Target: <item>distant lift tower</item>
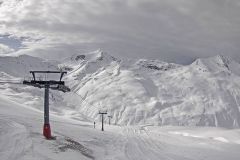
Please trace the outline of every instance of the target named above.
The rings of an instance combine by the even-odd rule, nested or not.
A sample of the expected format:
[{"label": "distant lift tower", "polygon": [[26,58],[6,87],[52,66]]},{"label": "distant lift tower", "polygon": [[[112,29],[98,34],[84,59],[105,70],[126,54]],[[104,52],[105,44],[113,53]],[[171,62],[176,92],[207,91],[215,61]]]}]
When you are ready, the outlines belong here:
[{"label": "distant lift tower", "polygon": [[108,115],[109,121],[109,126],[111,124],[111,120],[112,116],[110,115]]},{"label": "distant lift tower", "polygon": [[[24,79],[23,84],[32,86],[34,87],[43,88],[45,89],[44,102],[44,118],[43,135],[44,135],[46,139],[52,139],[51,132],[51,130],[49,120],[49,89],[56,90],[64,92],[68,92],[71,90],[66,86],[64,81],[62,81],[63,75],[67,73],[68,72],[52,71],[30,71],[33,77],[32,80],[25,80]],[[37,80],[36,78],[36,74],[46,74],[44,75],[51,74],[60,74],[60,80],[56,81],[57,80]]]},{"label": "distant lift tower", "polygon": [[104,115],[108,113],[107,112],[103,112],[99,111],[100,116],[101,114],[102,122],[102,129],[100,130],[104,131]]}]

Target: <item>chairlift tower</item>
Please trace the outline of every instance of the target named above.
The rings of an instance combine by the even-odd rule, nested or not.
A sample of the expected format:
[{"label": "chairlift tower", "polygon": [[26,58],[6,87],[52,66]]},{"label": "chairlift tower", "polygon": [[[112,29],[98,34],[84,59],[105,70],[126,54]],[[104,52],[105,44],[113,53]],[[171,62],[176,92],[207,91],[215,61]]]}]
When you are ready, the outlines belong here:
[{"label": "chairlift tower", "polygon": [[105,111],[106,112],[99,111],[100,116],[101,114],[102,122],[102,126],[101,130],[104,131],[104,115],[108,113]]},{"label": "chairlift tower", "polygon": [[[71,90],[66,86],[64,81],[62,81],[63,75],[67,73],[68,72],[54,71],[30,71],[30,75],[31,73],[33,77],[32,80],[25,80],[24,79],[23,84],[32,86],[34,87],[43,88],[45,89],[44,94],[44,119],[43,134],[46,139],[50,139],[52,138],[51,133],[51,131],[49,119],[49,89],[61,91],[65,93],[65,92],[69,92]],[[60,74],[60,78],[57,82],[57,80],[46,80],[48,79],[43,80],[41,79],[37,80],[36,78],[36,74],[46,74],[44,75],[51,74]]]},{"label": "chairlift tower", "polygon": [[108,115],[109,121],[109,125],[111,125],[111,120],[112,116],[110,115]]}]

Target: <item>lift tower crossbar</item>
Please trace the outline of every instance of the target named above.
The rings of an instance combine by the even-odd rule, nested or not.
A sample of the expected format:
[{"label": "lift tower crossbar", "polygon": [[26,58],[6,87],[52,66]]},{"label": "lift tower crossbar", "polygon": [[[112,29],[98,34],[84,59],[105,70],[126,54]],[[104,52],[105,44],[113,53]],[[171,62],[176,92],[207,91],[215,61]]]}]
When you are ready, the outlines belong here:
[{"label": "lift tower crossbar", "polygon": [[[44,96],[44,118],[43,135],[47,138],[45,139],[50,139],[52,138],[51,133],[51,131],[49,119],[49,89],[56,90],[64,92],[68,92],[71,90],[66,86],[64,81],[62,81],[63,75],[67,73],[68,72],[54,71],[30,71],[30,75],[31,73],[33,77],[33,79],[29,81],[25,80],[24,79],[23,84],[32,86],[34,87],[43,88],[45,89]],[[58,80],[37,80],[36,78],[36,74],[49,74],[51,73],[56,74],[60,74],[60,79]]]}]

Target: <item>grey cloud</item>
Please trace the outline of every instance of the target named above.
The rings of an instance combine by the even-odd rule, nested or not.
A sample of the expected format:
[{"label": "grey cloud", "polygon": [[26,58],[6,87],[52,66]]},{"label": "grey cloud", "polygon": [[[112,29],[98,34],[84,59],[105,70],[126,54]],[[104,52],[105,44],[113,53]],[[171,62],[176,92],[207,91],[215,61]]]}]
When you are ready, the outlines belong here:
[{"label": "grey cloud", "polygon": [[4,55],[14,52],[12,51],[15,51],[6,45],[0,43],[0,54],[1,56]]},{"label": "grey cloud", "polygon": [[33,43],[26,43],[28,47],[18,52],[21,53],[36,54],[39,56],[48,56],[54,59],[54,54],[60,54],[64,57],[77,52],[92,50],[101,48],[120,57],[144,57],[153,59],[157,58],[172,62],[181,63],[190,63],[194,58],[212,56],[218,54],[225,54],[240,61],[240,47],[238,43],[240,40],[240,4],[238,0],[197,0],[193,1],[187,0],[81,0],[77,1],[69,0],[58,0],[50,1],[44,0],[40,1],[36,0],[23,0],[20,5],[15,4],[16,7],[8,8],[7,5],[2,5],[3,10],[0,14],[0,32],[7,32],[19,36],[27,36],[33,39],[41,39],[38,46]]}]

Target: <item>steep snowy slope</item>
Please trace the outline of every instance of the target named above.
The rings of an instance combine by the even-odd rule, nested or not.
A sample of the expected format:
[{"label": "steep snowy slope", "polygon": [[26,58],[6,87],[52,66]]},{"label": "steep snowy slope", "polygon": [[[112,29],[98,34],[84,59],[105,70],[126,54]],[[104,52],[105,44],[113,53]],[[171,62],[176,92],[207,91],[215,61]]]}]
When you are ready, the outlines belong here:
[{"label": "steep snowy slope", "polygon": [[[202,126],[205,125],[227,127],[239,127],[240,121],[239,117],[240,91],[240,85],[239,83],[240,77],[235,74],[235,72],[230,69],[223,60],[221,56],[218,56],[207,59],[200,59],[189,66],[185,66],[179,69],[164,74],[159,77],[160,80],[155,81],[161,93],[159,97],[160,100],[169,106],[159,114],[163,124],[190,125],[198,125]],[[239,64],[235,66],[239,68]]]},{"label": "steep snowy slope", "polygon": [[[85,119],[99,121],[98,110],[107,110],[109,115],[113,115],[112,123],[123,125],[145,124],[160,125],[216,126],[231,128],[238,128],[240,125],[240,115],[239,111],[240,107],[240,64],[229,58],[221,56],[212,57],[204,59],[198,59],[190,65],[183,66],[164,62],[157,60],[148,60],[144,59],[136,60],[119,60],[100,50],[85,54],[74,55],[57,66],[61,69],[68,71],[68,75],[63,78],[71,88],[73,92],[64,94],[52,91],[51,102],[51,110],[59,114],[69,116],[76,119],[85,116]],[[10,76],[19,77],[28,70],[32,70],[33,64],[36,69],[43,66],[45,70],[57,68],[47,62],[37,59],[32,63],[33,57],[26,56],[22,56],[18,58],[0,60],[1,72],[2,70],[1,78]],[[28,87],[15,87],[9,84],[1,84],[1,92],[6,95],[19,102],[26,103],[30,106],[38,109],[42,109],[42,91]],[[26,99],[21,97],[22,92],[27,93],[29,95]],[[14,66],[9,69],[5,66]],[[15,60],[23,58],[20,62]],[[17,72],[13,69],[16,68]]]},{"label": "steep snowy slope", "polygon": [[22,56],[14,57],[0,57],[0,71],[3,72],[4,72],[12,76],[25,78],[23,77],[27,75],[28,75],[30,70],[57,70],[57,62],[43,60],[43,59],[38,58],[26,55],[20,55]]},{"label": "steep snowy slope", "polygon": [[114,123],[119,124],[143,124],[166,125],[189,125],[230,127],[239,127],[240,121],[239,105],[240,103],[239,64],[228,58],[222,56],[218,56],[205,59],[199,59],[190,65],[184,66],[162,62],[157,60],[138,60],[120,61],[103,52],[97,51],[90,54],[91,58],[83,59],[78,59],[81,55],[75,57],[74,62],[68,62],[71,72],[66,79],[76,93],[82,97],[85,101],[84,102],[78,101],[78,111],[96,119],[97,119],[98,109],[103,109],[108,110],[108,113],[112,115]]}]

